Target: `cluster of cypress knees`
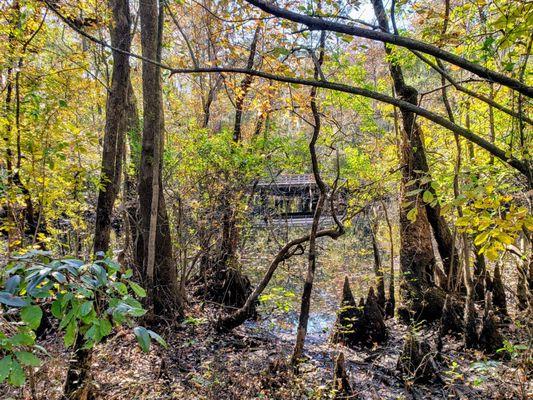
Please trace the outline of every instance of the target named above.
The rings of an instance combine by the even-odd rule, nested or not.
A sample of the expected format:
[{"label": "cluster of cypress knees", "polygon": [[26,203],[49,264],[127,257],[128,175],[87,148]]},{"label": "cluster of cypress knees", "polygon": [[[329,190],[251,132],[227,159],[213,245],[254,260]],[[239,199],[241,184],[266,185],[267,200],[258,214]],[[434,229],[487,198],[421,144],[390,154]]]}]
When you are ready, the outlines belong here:
[{"label": "cluster of cypress knees", "polygon": [[[474,299],[447,294],[438,328],[436,349],[432,350],[428,342],[419,340],[414,330],[410,329],[406,335],[403,347],[397,363],[397,368],[405,380],[419,383],[434,382],[441,380],[438,370],[437,361],[440,360],[439,354],[442,349],[442,338],[448,335],[464,338],[465,348],[476,348],[492,355],[502,357],[504,353],[497,353],[497,350],[503,347],[503,338],[499,332],[495,312],[503,318],[508,317],[504,290],[498,266],[494,275],[494,281],[488,282],[485,296],[482,300],[484,304],[484,313],[481,324],[481,329],[478,329],[477,313],[474,304]],[[332,342],[351,348],[360,346],[370,348],[387,340],[388,334],[385,318],[392,316],[386,304],[381,304],[372,287],[369,290],[366,300],[362,297],[357,304],[350,288],[348,277],[345,277],[341,302],[331,338]],[[334,386],[336,391],[345,395],[352,393],[344,363],[344,354],[340,352],[335,362],[334,377]]]}]

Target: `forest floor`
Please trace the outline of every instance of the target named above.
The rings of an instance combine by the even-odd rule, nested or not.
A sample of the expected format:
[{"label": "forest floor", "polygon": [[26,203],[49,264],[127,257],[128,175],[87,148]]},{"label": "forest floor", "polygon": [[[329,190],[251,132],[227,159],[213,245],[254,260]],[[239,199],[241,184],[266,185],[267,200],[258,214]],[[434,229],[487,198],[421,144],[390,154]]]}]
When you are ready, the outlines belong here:
[{"label": "forest floor", "polygon": [[[516,359],[501,361],[489,360],[479,352],[465,352],[460,342],[451,338],[446,339],[440,362],[440,381],[425,385],[405,383],[395,368],[407,327],[396,323],[394,319],[387,321],[389,340],[385,345],[374,348],[353,350],[329,343],[326,326],[332,321],[320,314],[312,314],[309,333],[306,343],[306,360],[301,366],[299,374],[295,375],[284,362],[291,354],[294,338],[291,328],[266,317],[263,321],[252,321],[228,334],[220,334],[214,331],[206,315],[215,315],[218,309],[196,307],[191,309],[186,320],[177,327],[160,327],[168,342],[168,349],[154,347],[149,354],[141,353],[131,330],[122,330],[96,349],[92,359],[92,393],[96,399],[114,400],[147,399],[330,399],[333,371],[333,361],[340,351],[344,352],[349,379],[355,394],[351,399],[525,399],[532,394],[532,386]],[[67,353],[61,351],[61,337],[48,337],[43,344],[50,352],[50,358],[34,375],[36,400],[60,399],[66,372]],[[0,389],[0,398],[32,399],[30,390],[27,386],[24,390]],[[420,338],[431,343],[435,342],[435,329],[430,327],[419,331]],[[511,324],[505,333],[518,340],[525,333]]]}]

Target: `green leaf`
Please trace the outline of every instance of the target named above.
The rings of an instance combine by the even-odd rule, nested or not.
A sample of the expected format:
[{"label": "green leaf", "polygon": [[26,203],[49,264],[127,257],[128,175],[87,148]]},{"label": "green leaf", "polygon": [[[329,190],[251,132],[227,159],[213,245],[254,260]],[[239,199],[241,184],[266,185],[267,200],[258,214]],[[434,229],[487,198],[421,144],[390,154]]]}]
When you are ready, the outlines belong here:
[{"label": "green leaf", "polygon": [[163,347],[166,348],[168,348],[168,344],[166,342],[160,335],[155,332],[151,330],[147,330],[151,338],[153,339]]},{"label": "green leaf", "polygon": [[21,310],[21,317],[22,321],[26,323],[33,330],[37,329],[40,325],[43,314],[41,308],[37,305],[33,305],[25,307]]},{"label": "green leaf", "polygon": [[90,266],[90,270],[97,278],[96,287],[99,283],[101,285],[105,285],[108,281],[107,277],[107,273],[105,269],[102,266],[95,262]]},{"label": "green leaf", "polygon": [[141,348],[145,353],[149,352],[151,340],[150,335],[147,329],[143,327],[138,326],[133,329],[134,333],[139,344]]},{"label": "green leaf", "polygon": [[486,242],[490,235],[491,231],[485,231],[476,236],[476,237],[474,240],[474,244],[477,246],[479,246]]},{"label": "green leaf", "polygon": [[14,336],[10,338],[11,343],[15,346],[26,346],[33,345],[35,340],[33,336],[27,333],[19,333],[14,335]]},{"label": "green leaf", "polygon": [[36,356],[32,353],[27,351],[19,351],[15,352],[15,354],[16,358],[20,361],[20,363],[26,366],[32,366],[37,367],[41,365],[41,360]]},{"label": "green leaf", "polygon": [[112,326],[109,320],[105,319],[101,319],[100,322],[100,334],[102,338],[107,336],[111,333],[112,329]]},{"label": "green leaf", "polygon": [[3,357],[0,361],[0,383],[2,383],[9,375],[11,369],[12,361],[12,357],[10,355]]},{"label": "green leaf", "polygon": [[141,286],[134,282],[131,282],[130,280],[129,284],[132,289],[135,293],[136,295],[142,298],[146,297],[146,292]]},{"label": "green leaf", "polygon": [[0,294],[0,303],[6,304],[6,305],[14,307],[21,307],[25,306],[29,303],[28,302],[22,298],[5,291],[1,291]]},{"label": "green leaf", "polygon": [[120,282],[115,282],[113,285],[117,292],[122,295],[126,295],[128,291],[127,287],[124,283]]},{"label": "green leaf", "polygon": [[125,303],[135,308],[143,308],[142,304],[137,300],[132,297],[128,296],[128,297],[124,299],[124,303]]},{"label": "green leaf", "polygon": [[93,302],[91,301],[87,301],[83,303],[80,308],[80,314],[81,316],[85,316],[89,314],[91,311],[93,307]]},{"label": "green leaf", "polygon": [[25,381],[25,373],[23,369],[19,363],[15,360],[12,360],[11,371],[9,378],[9,383],[14,386],[19,387],[24,385]]},{"label": "green leaf", "polygon": [[84,337],[87,339],[95,340],[97,335],[97,330],[98,326],[97,324],[93,324],[87,331],[86,333],[85,331]]},{"label": "green leaf", "polygon": [[75,318],[78,314],[79,308],[79,304],[75,304],[73,301],[72,305],[73,307],[62,319],[59,326],[59,329],[62,329],[68,325],[73,318],[75,319]]},{"label": "green leaf", "polygon": [[138,317],[142,316],[146,314],[146,310],[145,310],[141,308],[133,307],[128,310],[128,314],[134,317]]},{"label": "green leaf", "polygon": [[64,337],[64,343],[66,347],[68,347],[72,346],[75,342],[77,334],[77,325],[75,320],[72,320],[67,326]]},{"label": "green leaf", "polygon": [[514,239],[506,233],[500,232],[496,234],[496,237],[498,240],[506,245],[509,245],[513,243],[514,241]]},{"label": "green leaf", "polygon": [[423,191],[423,189],[416,189],[409,191],[404,194],[408,197],[410,197],[416,195]]},{"label": "green leaf", "polygon": [[22,278],[18,275],[14,275],[10,277],[6,281],[5,285],[6,291],[12,294],[16,294],[15,293],[19,287],[21,279]]},{"label": "green leaf", "polygon": [[109,258],[105,258],[103,261],[107,266],[110,270],[115,271],[115,272],[120,270],[120,265],[111,259]]},{"label": "green leaf", "polygon": [[412,222],[416,221],[417,216],[418,212],[418,211],[417,207],[414,207],[408,212],[406,216],[408,220]]},{"label": "green leaf", "polygon": [[431,203],[433,201],[434,197],[432,193],[428,190],[425,190],[423,194],[423,201],[426,203]]},{"label": "green leaf", "polygon": [[52,303],[51,310],[51,312],[54,317],[59,319],[60,318],[61,318],[62,313],[61,308],[62,308],[61,304],[61,300],[57,299]]},{"label": "green leaf", "polygon": [[56,272],[52,272],[52,276],[60,283],[64,283],[66,282],[66,278],[65,275],[60,272],[54,271]]}]

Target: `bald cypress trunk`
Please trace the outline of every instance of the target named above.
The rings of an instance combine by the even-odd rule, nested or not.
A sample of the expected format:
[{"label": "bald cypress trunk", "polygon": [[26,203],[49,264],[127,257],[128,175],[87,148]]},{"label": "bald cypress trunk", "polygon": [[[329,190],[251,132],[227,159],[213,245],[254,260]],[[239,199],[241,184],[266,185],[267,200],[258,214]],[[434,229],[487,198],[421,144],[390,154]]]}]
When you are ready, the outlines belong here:
[{"label": "bald cypress trunk", "polygon": [[[423,146],[421,129],[415,118],[415,114],[404,109],[400,109],[402,117],[402,139],[401,150],[402,172],[400,206],[400,232],[401,236],[400,267],[401,278],[400,291],[404,303],[399,310],[403,318],[413,317],[419,319],[434,320],[440,318],[444,299],[444,292],[434,284],[435,255],[430,238],[434,232],[445,267],[450,261],[447,254],[452,254],[452,250],[448,246],[447,240],[451,238],[451,233],[444,231],[447,226],[433,207],[429,207],[422,201],[421,190],[434,190],[423,182],[429,180],[429,170]],[[389,62],[389,67],[396,95],[402,99],[416,105],[418,101],[418,92],[412,87],[406,85],[401,68],[393,62]],[[389,32],[389,27],[382,0],[372,0],[374,11],[380,27],[384,31]],[[386,53],[390,55],[390,49],[385,47]],[[419,189],[414,195],[407,194]]]},{"label": "bald cypress trunk", "polygon": [[[433,198],[438,198],[435,189],[430,185],[431,177],[422,139],[422,131],[416,120],[416,115],[407,110],[401,109],[404,134],[402,139],[404,151],[410,153],[408,159],[403,159],[404,165],[408,161],[411,172],[418,171],[410,174],[410,181],[414,183],[409,187],[408,191],[419,189],[430,192]],[[458,265],[458,259],[453,238],[447,223],[441,213],[440,205],[436,202],[425,203],[420,205],[425,208],[425,219],[432,226],[428,232],[434,236],[446,275],[455,274],[452,270],[453,265]],[[394,86],[395,94],[401,98],[413,104],[418,104],[418,92],[413,87],[406,85],[401,67],[391,60],[389,67]],[[389,32],[389,26],[382,0],[372,0],[374,11],[380,27],[384,32]],[[385,47],[386,53],[390,55],[390,49]]]}]

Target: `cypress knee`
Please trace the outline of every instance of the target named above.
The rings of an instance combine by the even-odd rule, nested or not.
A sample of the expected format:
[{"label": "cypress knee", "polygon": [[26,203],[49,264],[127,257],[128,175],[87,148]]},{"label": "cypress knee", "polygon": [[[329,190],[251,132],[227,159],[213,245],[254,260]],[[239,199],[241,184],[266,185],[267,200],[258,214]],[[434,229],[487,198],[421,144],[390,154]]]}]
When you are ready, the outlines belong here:
[{"label": "cypress knee", "polygon": [[491,308],[491,293],[487,291],[485,302],[486,305],[482,328],[479,338],[479,346],[485,353],[493,355],[496,354],[497,350],[503,347],[503,338],[500,333]]},{"label": "cypress knee", "polygon": [[341,302],[334,328],[332,339],[332,342],[337,343],[341,343],[349,347],[355,345],[358,341],[359,332],[357,327],[362,317],[363,313],[360,307],[357,306],[350,287],[348,277],[345,277]]},{"label": "cypress knee", "polygon": [[386,341],[388,334],[381,309],[378,304],[377,299],[374,293],[374,289],[371,287],[368,294],[363,313],[363,319],[362,328],[365,332],[365,343],[367,346],[371,346],[375,343],[382,343]]},{"label": "cypress knee", "polygon": [[463,334],[464,342],[466,348],[473,348],[477,347],[478,341],[477,329],[476,316],[476,312],[473,300],[471,296],[467,296],[465,303],[464,320],[464,330]]},{"label": "cypress knee", "polygon": [[407,381],[413,381],[419,383],[424,383],[433,380],[436,376],[429,345],[423,341],[419,341],[411,331],[406,336],[403,348],[397,363],[397,368],[403,376],[403,379]]},{"label": "cypress knee", "polygon": [[335,395],[335,399],[347,398],[353,395],[353,391],[349,382],[345,365],[344,353],[340,352],[336,359],[335,364],[334,371],[333,384],[333,388]]},{"label": "cypress knee", "polygon": [[499,264],[497,264],[495,268],[493,280],[492,285],[492,305],[494,306],[494,310],[499,314],[503,316],[507,316],[507,306],[504,286],[503,283]]},{"label": "cypress knee", "polygon": [[457,335],[463,332],[464,327],[463,320],[458,310],[458,304],[455,303],[453,298],[450,294],[446,295],[446,296],[441,319],[440,323],[439,334],[440,337],[450,334]]}]

